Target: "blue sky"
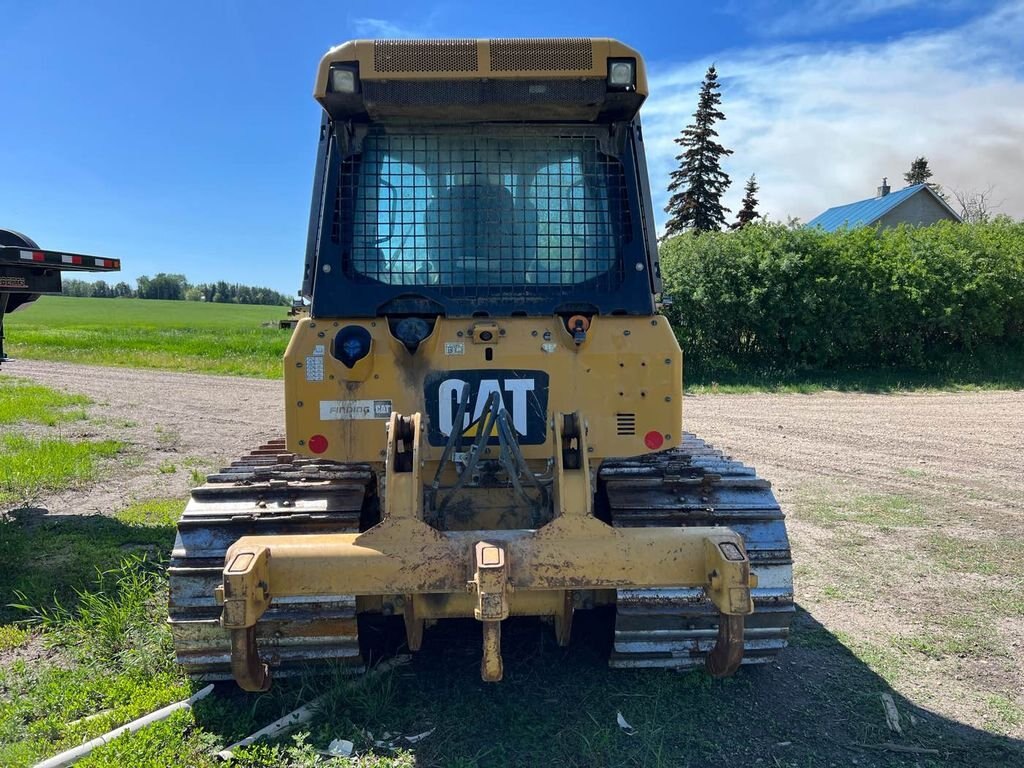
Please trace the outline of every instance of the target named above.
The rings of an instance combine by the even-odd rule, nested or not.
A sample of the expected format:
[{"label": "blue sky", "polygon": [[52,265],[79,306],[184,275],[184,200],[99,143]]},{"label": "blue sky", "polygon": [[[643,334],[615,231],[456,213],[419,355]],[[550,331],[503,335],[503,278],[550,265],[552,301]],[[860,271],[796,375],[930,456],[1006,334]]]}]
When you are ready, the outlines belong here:
[{"label": "blue sky", "polygon": [[884,174],[897,187],[914,156],[928,155],[936,180],[954,190],[985,190],[1008,215],[1024,217],[1024,61],[1019,53],[1024,34],[1024,0],[829,0],[685,2],[372,3],[259,2],[93,3],[0,1],[0,225],[23,231],[45,247],[122,258],[126,278],[163,271],[184,273],[194,281],[222,279],[268,285],[290,293],[299,286],[320,107],[310,98],[315,67],[327,48],[354,37],[615,36],[640,50],[647,57],[652,94],[643,111],[659,222],[668,173],[675,167],[673,138],[691,117],[702,72],[714,61],[723,83],[723,142],[735,152],[726,166],[735,181],[726,202],[736,208],[743,181],[753,172],[760,179],[762,207],[774,219],[810,218],[829,206],[871,196]]}]

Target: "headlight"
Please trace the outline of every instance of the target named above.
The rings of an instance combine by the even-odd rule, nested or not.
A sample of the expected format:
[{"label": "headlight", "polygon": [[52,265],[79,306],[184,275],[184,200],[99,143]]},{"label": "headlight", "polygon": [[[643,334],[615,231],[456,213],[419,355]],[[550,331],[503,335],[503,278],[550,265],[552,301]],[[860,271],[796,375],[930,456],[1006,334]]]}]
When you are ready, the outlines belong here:
[{"label": "headlight", "polygon": [[628,88],[635,85],[636,69],[636,63],[634,59],[613,59],[609,60],[608,71],[608,86],[615,88]]},{"label": "headlight", "polygon": [[331,66],[329,74],[329,91],[334,93],[347,94],[355,94],[358,90],[358,80],[357,65],[353,64],[345,64],[343,65],[335,64]]}]

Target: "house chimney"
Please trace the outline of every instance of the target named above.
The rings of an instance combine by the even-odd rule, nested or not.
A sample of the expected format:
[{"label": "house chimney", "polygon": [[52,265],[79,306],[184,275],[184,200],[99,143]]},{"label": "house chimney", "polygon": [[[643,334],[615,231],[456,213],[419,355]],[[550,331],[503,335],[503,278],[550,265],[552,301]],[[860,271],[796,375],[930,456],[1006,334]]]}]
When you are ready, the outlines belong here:
[{"label": "house chimney", "polygon": [[889,194],[891,190],[887,183],[887,177],[883,177],[882,185],[877,189],[877,197],[883,197]]}]

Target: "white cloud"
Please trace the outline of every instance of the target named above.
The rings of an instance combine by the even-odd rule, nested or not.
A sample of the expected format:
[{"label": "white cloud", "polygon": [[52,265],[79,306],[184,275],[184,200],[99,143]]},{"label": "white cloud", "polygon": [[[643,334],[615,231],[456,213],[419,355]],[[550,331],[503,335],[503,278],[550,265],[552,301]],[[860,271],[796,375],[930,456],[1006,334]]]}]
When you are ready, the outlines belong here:
[{"label": "white cloud", "polygon": [[363,17],[352,20],[352,25],[357,35],[364,38],[397,39],[411,39],[427,37],[421,31],[400,25],[388,20],[375,18]]},{"label": "white cloud", "polygon": [[884,175],[895,189],[903,185],[902,175],[916,156],[925,155],[940,185],[961,189],[983,189],[995,184],[994,198],[1003,201],[1001,211],[1020,218],[1024,212],[1024,92],[1018,50],[1024,35],[1024,2],[1017,0],[961,27],[937,33],[912,35],[875,45],[790,46],[724,52],[704,60],[650,73],[651,97],[642,111],[659,222],[667,195],[663,190],[679,149],[672,141],[690,120],[706,64],[715,61],[722,85],[723,109],[728,119],[718,127],[723,143],[736,153],[723,164],[734,180],[725,201],[736,213],[744,179],[756,172],[761,186],[761,209],[777,220],[796,215],[805,221],[828,207],[872,196]]},{"label": "white cloud", "polygon": [[[803,3],[792,3],[789,8],[766,23],[759,24],[759,32],[769,35],[788,33],[809,33],[870,20],[896,12],[922,7],[932,12],[960,7],[965,4],[964,0],[846,0],[840,3],[833,0],[809,0]],[[772,5],[768,12],[775,12],[776,6]]]}]

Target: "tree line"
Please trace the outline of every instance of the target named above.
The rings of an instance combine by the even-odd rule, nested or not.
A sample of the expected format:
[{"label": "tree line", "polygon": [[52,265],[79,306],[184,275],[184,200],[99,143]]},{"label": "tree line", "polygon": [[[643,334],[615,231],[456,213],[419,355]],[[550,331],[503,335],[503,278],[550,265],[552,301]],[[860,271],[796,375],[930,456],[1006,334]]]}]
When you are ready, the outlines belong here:
[{"label": "tree line", "polygon": [[221,303],[268,305],[290,305],[290,297],[272,289],[222,281],[192,284],[181,274],[159,273],[153,277],[139,276],[136,288],[123,281],[113,284],[100,280],[91,282],[75,279],[63,279],[63,294],[69,296],[99,298],[129,298],[198,301]]}]

